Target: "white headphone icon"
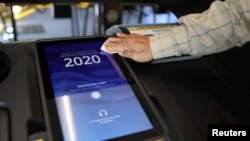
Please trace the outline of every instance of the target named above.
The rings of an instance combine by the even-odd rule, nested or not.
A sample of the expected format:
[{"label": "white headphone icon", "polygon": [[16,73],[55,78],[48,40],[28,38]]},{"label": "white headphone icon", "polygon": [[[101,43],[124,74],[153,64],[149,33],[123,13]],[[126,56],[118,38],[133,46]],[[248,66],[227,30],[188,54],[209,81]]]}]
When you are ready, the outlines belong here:
[{"label": "white headphone icon", "polygon": [[99,116],[101,117],[109,115],[108,114],[107,110],[103,109],[101,110],[99,110]]}]

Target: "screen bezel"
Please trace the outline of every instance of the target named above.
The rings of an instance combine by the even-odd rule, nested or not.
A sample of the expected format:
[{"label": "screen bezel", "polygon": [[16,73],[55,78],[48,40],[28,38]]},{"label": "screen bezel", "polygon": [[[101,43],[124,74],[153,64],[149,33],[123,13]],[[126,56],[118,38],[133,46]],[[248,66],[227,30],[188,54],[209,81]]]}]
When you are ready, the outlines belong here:
[{"label": "screen bezel", "polygon": [[[71,38],[52,39],[48,40],[40,40],[35,43],[35,55],[38,74],[40,89],[42,99],[43,109],[46,121],[46,125],[49,133],[49,137],[53,140],[63,140],[63,135],[60,124],[59,117],[57,111],[56,104],[53,95],[54,94],[50,77],[49,70],[45,55],[44,48],[45,46],[50,45],[68,44],[75,43],[90,42],[97,41],[101,41],[105,42],[108,37],[102,36],[90,36],[92,37]],[[137,141],[138,140],[145,140],[155,138],[161,138],[166,135],[166,128],[161,119],[155,108],[150,101],[146,94],[146,92],[141,85],[124,58],[123,58],[118,55],[114,54],[114,58],[124,74],[129,84],[133,90],[138,100],[153,126],[154,128],[151,130],[144,131],[137,133],[119,137],[110,140],[114,141],[125,140]]]}]

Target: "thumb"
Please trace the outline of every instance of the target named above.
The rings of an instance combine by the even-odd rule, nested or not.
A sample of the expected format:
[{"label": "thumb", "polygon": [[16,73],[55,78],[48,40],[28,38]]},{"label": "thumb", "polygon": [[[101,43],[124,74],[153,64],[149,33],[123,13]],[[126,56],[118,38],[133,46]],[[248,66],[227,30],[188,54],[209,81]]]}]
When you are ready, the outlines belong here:
[{"label": "thumb", "polygon": [[119,52],[118,54],[123,57],[131,59],[137,62],[143,63],[144,62],[148,62],[152,60],[152,58],[148,57],[144,57],[139,54],[136,53],[132,51],[126,51],[122,52]]},{"label": "thumb", "polygon": [[123,57],[133,59],[133,52],[131,51],[122,51],[124,52],[119,52],[118,54]]}]

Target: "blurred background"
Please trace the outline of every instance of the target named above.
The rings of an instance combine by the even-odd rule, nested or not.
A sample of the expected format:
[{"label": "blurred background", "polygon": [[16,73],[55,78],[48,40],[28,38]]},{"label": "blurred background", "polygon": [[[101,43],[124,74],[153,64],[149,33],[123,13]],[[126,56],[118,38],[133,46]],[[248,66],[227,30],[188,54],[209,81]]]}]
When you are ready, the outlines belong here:
[{"label": "blurred background", "polygon": [[[79,3],[50,3],[38,4],[22,3],[16,4],[0,3],[0,41],[3,42],[22,41],[48,38],[67,37],[79,36],[98,35],[105,33],[105,29],[113,25],[120,24],[126,25],[127,24],[133,25],[140,24],[171,23],[177,23],[177,18],[175,14],[169,10],[165,9],[160,9],[158,5],[152,4],[121,4],[121,3],[105,5],[98,3],[81,2]],[[103,10],[106,8],[112,10]]]}]

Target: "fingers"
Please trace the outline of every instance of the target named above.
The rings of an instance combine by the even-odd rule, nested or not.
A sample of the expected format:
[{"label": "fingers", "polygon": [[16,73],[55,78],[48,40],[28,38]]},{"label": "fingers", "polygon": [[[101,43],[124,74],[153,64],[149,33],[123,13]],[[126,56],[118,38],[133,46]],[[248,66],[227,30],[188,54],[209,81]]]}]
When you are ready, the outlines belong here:
[{"label": "fingers", "polygon": [[121,38],[125,38],[129,36],[128,34],[120,33],[116,33],[117,37]]},{"label": "fingers", "polygon": [[111,37],[113,38],[109,38],[106,42],[105,45],[105,49],[110,52],[123,52],[124,50],[124,49],[121,43],[122,39],[118,38]]},{"label": "fingers", "polygon": [[128,50],[127,45],[127,43],[126,42],[129,35],[122,33],[117,33],[117,37],[111,37],[107,40],[105,44],[106,48],[104,48],[108,51],[113,52],[122,52],[126,50],[127,48]]},{"label": "fingers", "polygon": [[115,37],[110,37],[107,41],[107,43],[117,43],[121,41],[123,39]]},{"label": "fingers", "polygon": [[129,35],[121,33],[117,33],[117,37],[112,37],[107,40],[105,44],[105,49],[110,52],[116,52],[120,55],[124,57],[132,59],[138,62],[146,62],[152,60],[152,53],[150,47],[149,41],[149,37],[137,34],[129,34]]}]

